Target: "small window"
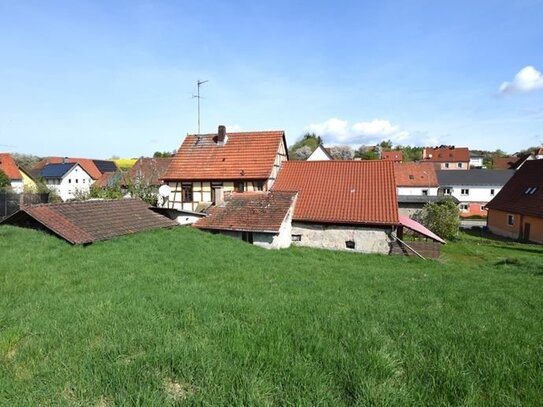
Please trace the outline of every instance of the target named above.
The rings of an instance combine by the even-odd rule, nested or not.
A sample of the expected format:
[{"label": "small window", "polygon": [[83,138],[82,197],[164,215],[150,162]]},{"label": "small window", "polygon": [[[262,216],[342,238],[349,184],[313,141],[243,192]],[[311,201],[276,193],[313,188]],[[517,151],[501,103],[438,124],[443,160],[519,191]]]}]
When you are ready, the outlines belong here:
[{"label": "small window", "polygon": [[422,191],[422,195],[424,196],[428,196],[428,189],[423,189]]},{"label": "small window", "polygon": [[463,164],[459,162],[458,164],[457,162],[457,167],[460,168],[464,167],[463,166]]},{"label": "small window", "polygon": [[495,189],[490,189],[490,195],[493,196],[495,195]]},{"label": "small window", "polygon": [[460,210],[464,211],[468,211],[468,204],[460,204]]},{"label": "small window", "polygon": [[70,179],[67,181],[70,183],[73,181]]},{"label": "small window", "polygon": [[484,206],[481,205],[480,208],[481,211],[485,211],[486,210]]},{"label": "small window", "polygon": [[532,187],[528,187],[525,191],[525,194],[532,195],[537,191],[538,187],[534,187],[536,186]]},{"label": "small window", "polygon": [[507,223],[509,226],[513,226],[514,224],[514,215],[507,215]]},{"label": "small window", "polygon": [[237,181],[235,182],[234,183],[234,190],[237,192],[244,192],[245,188],[244,182]]},{"label": "small window", "polygon": [[76,178],[75,183],[78,183],[79,180],[77,179]]},{"label": "small window", "polygon": [[449,168],[449,163],[445,163],[444,166],[445,168]]},{"label": "small window", "polygon": [[444,195],[451,195],[452,191],[452,189],[450,188],[443,188],[443,191]]},{"label": "small window", "polygon": [[82,183],[85,183],[86,181],[86,179],[82,179]]},{"label": "small window", "polygon": [[263,187],[264,183],[261,181],[257,181],[256,183],[255,181],[254,187],[256,191],[263,191]]},{"label": "small window", "polygon": [[469,195],[469,189],[461,189],[461,195]]},{"label": "small window", "polygon": [[182,185],[182,201],[185,202],[192,202],[193,200],[193,193],[192,184],[186,184]]},{"label": "small window", "polygon": [[414,175],[410,174],[409,177],[409,179],[413,180],[414,179]]},{"label": "small window", "polygon": [[242,240],[251,244],[253,243],[253,232],[242,231]]},{"label": "small window", "polygon": [[350,240],[345,242],[345,245],[347,249],[355,249],[355,242],[352,240]]},{"label": "small window", "polygon": [[291,241],[296,242],[300,242],[302,238],[302,236],[298,234],[295,234],[291,235]]}]

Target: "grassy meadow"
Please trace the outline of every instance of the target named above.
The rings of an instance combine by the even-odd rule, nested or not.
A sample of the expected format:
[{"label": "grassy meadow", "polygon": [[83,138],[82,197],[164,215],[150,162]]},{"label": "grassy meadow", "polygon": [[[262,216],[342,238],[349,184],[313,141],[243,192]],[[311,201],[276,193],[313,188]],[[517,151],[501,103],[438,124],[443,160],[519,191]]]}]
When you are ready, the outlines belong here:
[{"label": "grassy meadow", "polygon": [[166,405],[329,406],[378,405],[396,406],[493,405],[521,406],[542,404],[543,384],[543,247],[498,241],[464,234],[458,242],[447,244],[439,261],[296,248],[271,252],[232,239],[187,228],[155,231],[98,243],[85,247],[74,246],[41,232],[3,226],[0,230],[0,406],[153,406]]}]

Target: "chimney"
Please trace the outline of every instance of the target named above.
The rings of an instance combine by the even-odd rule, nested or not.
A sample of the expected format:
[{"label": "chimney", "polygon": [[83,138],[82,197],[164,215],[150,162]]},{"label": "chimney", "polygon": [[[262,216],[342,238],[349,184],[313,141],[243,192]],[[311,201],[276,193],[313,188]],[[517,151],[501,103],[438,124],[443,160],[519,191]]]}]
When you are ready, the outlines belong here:
[{"label": "chimney", "polygon": [[223,125],[219,125],[218,128],[217,144],[221,146],[225,144],[226,144],[227,140],[226,127]]}]

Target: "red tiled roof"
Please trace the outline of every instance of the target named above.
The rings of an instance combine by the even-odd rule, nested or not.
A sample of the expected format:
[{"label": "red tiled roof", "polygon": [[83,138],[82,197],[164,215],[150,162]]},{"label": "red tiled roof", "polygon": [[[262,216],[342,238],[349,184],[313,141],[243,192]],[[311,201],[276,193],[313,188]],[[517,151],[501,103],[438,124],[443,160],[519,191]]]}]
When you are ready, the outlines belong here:
[{"label": "red tiled roof", "polygon": [[387,152],[382,152],[382,157],[380,157],[384,160],[389,160],[399,162],[403,161],[403,153],[400,151],[385,151]]},{"label": "red tiled roof", "polygon": [[285,161],[273,188],[274,191],[299,191],[293,219],[299,221],[331,223],[377,224],[395,225],[399,224],[394,171],[394,166],[391,161]]},{"label": "red tiled roof", "polygon": [[151,229],[176,226],[177,223],[151,210],[149,205],[143,201],[135,199],[123,199],[119,200],[105,200],[87,201],[53,204],[43,204],[24,207],[19,211],[3,221],[3,223],[28,225],[28,216],[54,233],[73,244],[84,244]]},{"label": "red tiled roof", "polygon": [[141,157],[128,172],[129,177],[133,182],[137,180],[143,181],[149,185],[159,185],[163,183],[160,180],[173,160],[173,158],[151,158]]},{"label": "red tiled roof", "polygon": [[409,162],[407,163],[397,163],[394,165],[396,180],[396,185],[399,187],[437,187],[439,184],[434,166],[432,163],[424,162]]},{"label": "red tiled roof", "polygon": [[470,153],[468,148],[462,147],[444,146],[446,147],[424,148],[423,151],[423,160],[431,162],[470,162]]},{"label": "red tiled roof", "polygon": [[59,164],[64,162],[69,163],[77,163],[89,174],[91,178],[95,180],[99,179],[102,175],[101,171],[97,167],[92,159],[79,158],[67,157],[47,157],[38,162],[33,168],[32,171],[34,174],[38,174],[47,164]]},{"label": "red tiled roof", "polygon": [[0,168],[7,176],[11,180],[21,180],[22,176],[15,161],[12,156],[8,153],[0,153]]},{"label": "red tiled roof", "polygon": [[197,135],[187,135],[168,169],[161,179],[168,180],[222,180],[245,179],[267,179],[271,175],[277,153],[282,142],[286,145],[284,131],[266,131],[258,132],[227,133],[227,142],[222,146],[217,144],[217,134]]},{"label": "red tiled roof", "polygon": [[[528,160],[513,175],[500,191],[487,205],[488,208],[512,213],[519,214],[543,217],[543,160]],[[529,189],[535,187],[534,193],[527,193]]]},{"label": "red tiled roof", "polygon": [[526,159],[529,155],[525,155],[520,157],[515,156],[505,157],[495,157],[492,159],[493,165],[493,169],[515,169],[519,167]]},{"label": "red tiled roof", "polygon": [[197,221],[194,226],[201,229],[222,230],[249,231],[272,232],[278,232],[296,197],[296,192],[276,192],[270,193],[256,192],[254,193],[242,193],[234,194],[222,204],[211,208],[208,216]]},{"label": "red tiled roof", "polygon": [[106,172],[101,175],[101,177],[96,180],[92,185],[93,188],[104,188],[108,187],[110,181],[116,173],[112,172]]}]

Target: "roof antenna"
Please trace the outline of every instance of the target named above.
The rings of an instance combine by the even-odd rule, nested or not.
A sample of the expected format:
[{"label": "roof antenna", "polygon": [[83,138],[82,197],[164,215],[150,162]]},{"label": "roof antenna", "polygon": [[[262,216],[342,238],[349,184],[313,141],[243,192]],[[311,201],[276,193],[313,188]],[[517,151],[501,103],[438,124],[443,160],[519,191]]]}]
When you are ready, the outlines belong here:
[{"label": "roof antenna", "polygon": [[197,98],[198,100],[198,136],[200,133],[200,99],[202,98],[200,95],[200,86],[205,83],[209,81],[210,80],[197,80],[197,95],[192,95],[193,98]]}]

